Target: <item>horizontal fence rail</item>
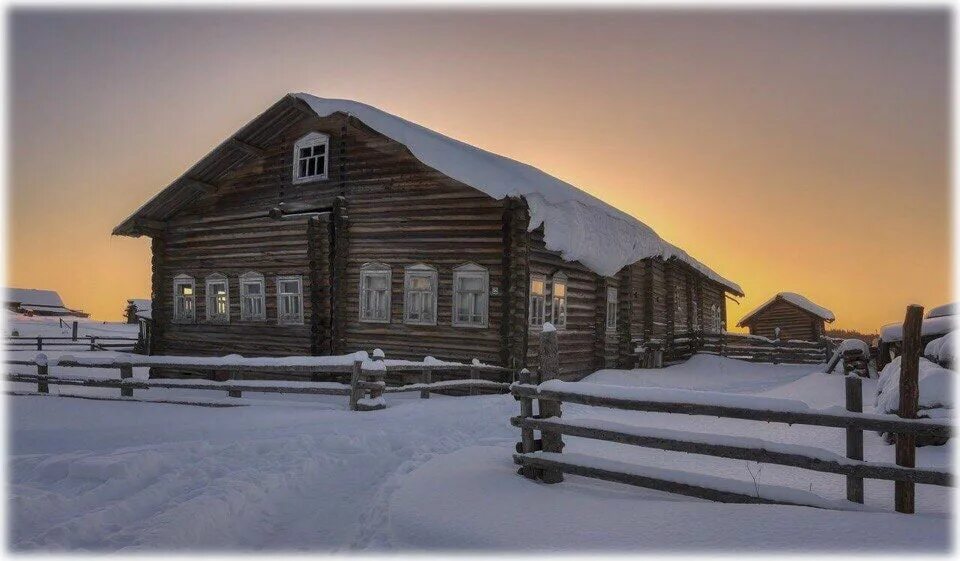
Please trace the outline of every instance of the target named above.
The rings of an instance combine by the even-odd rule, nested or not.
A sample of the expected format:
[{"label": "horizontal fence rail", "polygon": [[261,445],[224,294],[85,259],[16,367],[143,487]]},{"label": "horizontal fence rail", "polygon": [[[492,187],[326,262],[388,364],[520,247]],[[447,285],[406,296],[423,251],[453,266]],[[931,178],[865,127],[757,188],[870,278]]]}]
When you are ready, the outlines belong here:
[{"label": "horizontal fence rail", "polygon": [[18,350],[35,349],[42,352],[45,348],[56,347],[85,348],[91,351],[103,350],[135,349],[140,339],[136,337],[110,336],[80,336],[76,337],[56,336],[39,336],[35,337],[17,336],[7,336],[4,342],[8,350]]}]

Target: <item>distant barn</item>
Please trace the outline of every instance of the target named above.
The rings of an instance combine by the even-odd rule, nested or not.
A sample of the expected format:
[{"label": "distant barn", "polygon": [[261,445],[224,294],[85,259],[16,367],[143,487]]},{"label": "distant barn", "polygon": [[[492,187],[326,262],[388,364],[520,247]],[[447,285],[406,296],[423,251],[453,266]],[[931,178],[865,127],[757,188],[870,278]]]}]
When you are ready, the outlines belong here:
[{"label": "distant barn", "polygon": [[4,304],[6,308],[14,312],[26,315],[61,316],[89,317],[89,314],[78,310],[70,309],[65,306],[62,299],[56,291],[48,290],[11,288],[4,288]]},{"label": "distant barn", "polygon": [[818,341],[824,334],[824,324],[835,320],[834,314],[829,310],[812,302],[804,296],[789,292],[781,292],[776,295],[749,313],[737,325],[741,327],[748,327],[751,335],[758,335],[772,339]]}]

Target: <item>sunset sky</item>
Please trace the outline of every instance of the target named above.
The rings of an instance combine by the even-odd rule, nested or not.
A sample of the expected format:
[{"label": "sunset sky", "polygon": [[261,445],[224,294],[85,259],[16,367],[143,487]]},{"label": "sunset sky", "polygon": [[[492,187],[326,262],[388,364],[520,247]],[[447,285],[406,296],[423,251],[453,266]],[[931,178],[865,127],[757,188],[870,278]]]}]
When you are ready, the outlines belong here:
[{"label": "sunset sky", "polygon": [[742,286],[748,296],[727,306],[731,324],[777,291],[796,291],[835,311],[836,326],[875,332],[881,324],[902,319],[905,304],[939,305],[950,300],[949,19],[948,11],[631,11],[360,11],[212,12],[14,11],[9,22],[8,286],[57,289],[68,304],[103,320],[119,319],[127,297],[149,297],[150,240],[109,236],[112,228],[211,149],[288,91],[363,101],[476,146],[534,165],[638,217],[667,239]]}]

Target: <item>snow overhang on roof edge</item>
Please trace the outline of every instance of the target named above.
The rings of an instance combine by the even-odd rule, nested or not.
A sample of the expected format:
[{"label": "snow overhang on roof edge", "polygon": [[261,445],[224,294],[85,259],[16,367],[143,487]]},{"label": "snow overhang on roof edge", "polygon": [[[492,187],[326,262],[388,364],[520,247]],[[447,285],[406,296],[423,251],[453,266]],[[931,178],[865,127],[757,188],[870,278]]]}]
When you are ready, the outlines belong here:
[{"label": "snow overhang on roof edge", "polygon": [[469,145],[368,105],[350,100],[326,99],[303,93],[291,94],[303,101],[321,118],[338,112],[352,116],[378,132],[403,144],[423,163],[450,177],[479,190],[496,199],[512,196],[524,197],[530,210],[529,231],[544,225],[544,238],[547,249],[559,252],[566,261],[578,261],[598,274],[611,277],[626,266],[648,257],[677,258],[736,295],[744,296],[739,285],[723,277],[679,248],[662,239],[654,230],[642,222],[569,184],[531,166]]}]

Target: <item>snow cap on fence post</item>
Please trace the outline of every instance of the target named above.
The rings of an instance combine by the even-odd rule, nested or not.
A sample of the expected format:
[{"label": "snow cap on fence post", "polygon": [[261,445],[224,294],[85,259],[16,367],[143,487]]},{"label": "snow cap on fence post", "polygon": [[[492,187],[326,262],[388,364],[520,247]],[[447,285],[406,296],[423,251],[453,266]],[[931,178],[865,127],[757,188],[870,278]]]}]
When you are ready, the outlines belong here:
[{"label": "snow cap on fence post", "polygon": [[48,366],[48,358],[46,354],[42,353],[37,353],[35,359],[36,365],[41,366]]},{"label": "snow cap on fence post", "polygon": [[379,348],[375,348],[372,353],[372,358],[376,361],[380,361],[384,360],[385,356],[385,354],[383,350]]}]

